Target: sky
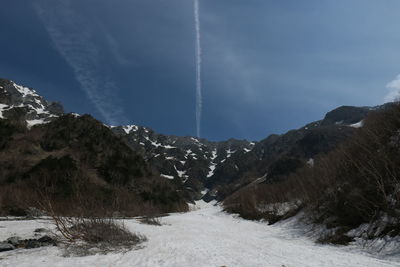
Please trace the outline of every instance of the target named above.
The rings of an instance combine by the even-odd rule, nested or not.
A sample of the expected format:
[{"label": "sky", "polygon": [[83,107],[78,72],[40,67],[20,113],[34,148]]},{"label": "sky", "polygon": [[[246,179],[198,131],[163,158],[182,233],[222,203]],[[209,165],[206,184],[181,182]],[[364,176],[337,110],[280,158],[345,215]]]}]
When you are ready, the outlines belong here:
[{"label": "sky", "polygon": [[[400,4],[398,0],[215,0],[198,0],[201,37],[201,74],[202,90],[201,137],[213,140],[237,139],[260,140],[273,133],[283,133],[324,117],[325,113],[341,105],[373,106],[398,98],[400,89]],[[196,66],[196,38],[193,0],[20,0],[3,2],[0,11],[0,76],[35,89],[48,100],[61,102],[67,112],[88,113],[107,124],[116,125],[134,124],[149,127],[160,133],[181,136],[196,136]]]}]

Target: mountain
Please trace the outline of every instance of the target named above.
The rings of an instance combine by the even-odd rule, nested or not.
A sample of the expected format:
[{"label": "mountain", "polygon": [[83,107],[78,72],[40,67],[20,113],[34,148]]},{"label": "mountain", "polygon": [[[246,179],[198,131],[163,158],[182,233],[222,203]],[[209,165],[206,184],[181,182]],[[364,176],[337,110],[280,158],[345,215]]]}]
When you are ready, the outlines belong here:
[{"label": "mountain", "polygon": [[156,169],[152,168],[141,155],[133,150],[119,137],[112,132],[107,126],[88,115],[64,114],[61,105],[44,100],[33,90],[2,79],[0,85],[1,112],[0,127],[0,213],[11,214],[20,214],[30,207],[42,208],[51,198],[52,209],[68,214],[78,207],[87,209],[92,213],[103,214],[118,211],[126,215],[142,215],[148,213],[160,213],[187,210],[187,201],[180,186],[160,176]]},{"label": "mountain", "polygon": [[[91,134],[92,129],[96,128],[95,132],[100,131],[99,135],[117,139],[120,146],[128,146],[136,158],[141,158],[144,165],[151,170],[151,176],[158,176],[161,180],[166,181],[179,191],[188,202],[202,198],[206,200],[216,199],[220,201],[237,190],[250,184],[257,183],[273,182],[307,164],[312,164],[314,157],[328,152],[334,148],[341,142],[351,136],[355,128],[362,126],[362,121],[372,110],[380,108],[342,106],[328,113],[322,120],[311,123],[299,129],[290,131],[280,135],[272,135],[258,142],[232,139],[220,142],[214,142],[189,136],[185,137],[171,136],[156,133],[152,129],[136,125],[118,126],[106,126],[87,115],[83,116],[76,114],[65,115],[62,106],[58,103],[47,101],[32,89],[21,86],[9,80],[0,79],[0,118],[6,119],[23,128],[28,126],[31,130],[22,131],[28,136],[33,134],[42,136],[43,140],[36,140],[44,150],[55,147],[56,151],[87,146],[84,142],[100,142],[96,134]],[[102,144],[91,151],[87,151],[86,157],[94,157],[89,153],[100,154],[109,149],[106,144]],[[102,163],[93,160],[92,167],[98,171]],[[100,180],[106,180],[114,175],[102,173]],[[71,137],[74,141],[79,140],[81,142],[71,142]],[[125,178],[118,176],[117,180]],[[127,167],[130,162],[125,162]],[[93,124],[93,128],[87,126]]]},{"label": "mountain", "polygon": [[[258,142],[231,139],[227,141],[213,142],[192,137],[186,137],[168,136],[156,133],[151,129],[135,125],[112,127],[114,132],[126,140],[130,147],[136,151],[140,151],[141,155],[167,179],[173,179],[182,184],[190,193],[191,199],[198,199],[203,196],[203,199],[208,200],[214,199],[221,200],[238,189],[255,181],[271,180],[295,170],[311,162],[316,155],[328,152],[334,148],[353,133],[354,129],[362,126],[362,120],[373,110],[380,108],[342,106],[328,113],[323,120],[311,123],[299,129],[290,131],[282,135],[272,135]],[[266,179],[257,179],[262,177]]]},{"label": "mountain", "polygon": [[49,122],[58,117],[64,114],[64,110],[61,104],[54,102],[49,102],[39,95],[32,89],[18,85],[10,80],[0,79],[0,118],[5,118],[20,121],[30,127],[37,124],[41,124]]},{"label": "mountain", "polygon": [[362,121],[371,111],[380,108],[342,106],[328,113],[323,120],[313,122],[299,129],[290,131],[284,134],[278,135],[274,134],[256,143],[249,153],[240,154],[228,159],[225,164],[216,169],[214,179],[207,184],[210,188],[211,196],[207,196],[208,199],[215,198],[222,200],[237,190],[250,184],[259,183],[272,182],[277,180],[298,169],[307,164],[312,164],[315,157],[328,152],[337,147],[337,145],[351,136],[356,128],[362,127]]},{"label": "mountain", "polygon": [[[239,140],[231,139],[227,141],[219,142],[213,142],[192,137],[186,137],[168,136],[156,133],[151,129],[134,125],[126,126],[112,127],[113,131],[124,139],[132,149],[139,152],[146,160],[149,164],[157,169],[161,175],[167,179],[175,180],[183,185],[186,190],[190,191],[191,199],[199,199],[208,191],[206,187],[210,187],[210,181],[213,181],[219,174],[220,170],[226,166],[230,159],[239,158],[254,149],[255,143],[244,140]],[[232,171],[236,172],[236,168]]]}]

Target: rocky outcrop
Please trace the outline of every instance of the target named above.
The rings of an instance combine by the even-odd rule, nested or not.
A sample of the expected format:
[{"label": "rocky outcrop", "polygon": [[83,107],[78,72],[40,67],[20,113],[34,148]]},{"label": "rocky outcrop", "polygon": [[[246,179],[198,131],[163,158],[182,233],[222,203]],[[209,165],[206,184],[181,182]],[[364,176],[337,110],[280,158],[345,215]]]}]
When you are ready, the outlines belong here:
[{"label": "rocky outcrop", "polygon": [[0,252],[10,251],[18,248],[19,249],[30,249],[49,246],[57,246],[57,241],[49,236],[46,235],[39,238],[24,239],[20,239],[22,238],[16,236],[8,238],[6,241],[0,243]]}]

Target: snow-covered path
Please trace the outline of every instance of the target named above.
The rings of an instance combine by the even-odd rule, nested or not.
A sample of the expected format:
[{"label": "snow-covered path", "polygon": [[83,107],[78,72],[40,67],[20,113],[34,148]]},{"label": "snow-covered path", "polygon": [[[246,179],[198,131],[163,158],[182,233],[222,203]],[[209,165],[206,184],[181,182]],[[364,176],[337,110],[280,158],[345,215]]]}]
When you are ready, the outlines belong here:
[{"label": "snow-covered path", "polygon": [[[57,248],[44,248],[0,253],[0,266],[144,266],[154,267],[159,266],[205,267],[262,266],[292,267],[305,266],[358,266],[362,267],[373,266],[400,266],[398,262],[377,259],[354,249],[350,251],[345,247],[327,246],[317,245],[305,237],[294,237],[288,228],[280,226],[272,226],[262,223],[243,220],[222,212],[220,208],[210,205],[205,205],[200,209],[192,212],[180,214],[173,214],[162,219],[163,226],[153,226],[141,224],[133,220],[125,221],[126,225],[133,231],[146,235],[149,240],[143,244],[144,248],[124,253],[65,258]],[[0,240],[9,237],[10,232],[20,232],[21,227],[26,233],[38,227],[42,227],[46,222],[21,221],[16,223],[0,222]]]}]

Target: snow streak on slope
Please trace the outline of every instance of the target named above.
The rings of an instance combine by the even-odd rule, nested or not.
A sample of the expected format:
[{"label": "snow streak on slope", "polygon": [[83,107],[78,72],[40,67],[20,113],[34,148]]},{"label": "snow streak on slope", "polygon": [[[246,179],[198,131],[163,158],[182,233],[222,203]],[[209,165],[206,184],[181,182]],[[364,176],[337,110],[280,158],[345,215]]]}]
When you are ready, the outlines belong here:
[{"label": "snow streak on slope", "polygon": [[[226,266],[279,267],[283,266],[290,267],[315,266],[315,267],[332,266],[361,267],[400,266],[399,262],[393,257],[392,261],[373,258],[354,247],[340,247],[316,244],[312,241],[304,237],[299,237],[292,229],[281,225],[273,226],[263,223],[243,220],[222,212],[220,208],[201,202],[199,210],[187,213],[173,214],[160,220],[164,226],[154,226],[141,224],[134,220],[124,220],[125,225],[131,230],[146,235],[149,241],[143,244],[143,248],[123,253],[82,257],[62,257],[62,253],[57,247],[42,248],[27,250],[19,250],[1,253],[0,266],[130,266],[144,267],[171,266],[178,267],[197,266],[195,267]],[[0,241],[6,238],[13,233],[22,235],[32,232],[36,228],[45,226],[38,225],[37,221],[0,222]],[[27,231],[30,226],[31,231]]]},{"label": "snow streak on slope", "polygon": [[196,58],[196,125],[197,137],[200,137],[201,131],[202,106],[202,82],[201,78],[202,74],[201,70],[202,66],[202,61],[201,38],[200,20],[199,15],[199,4],[198,0],[194,0],[194,17],[195,21],[196,43],[196,52],[195,50]]}]

